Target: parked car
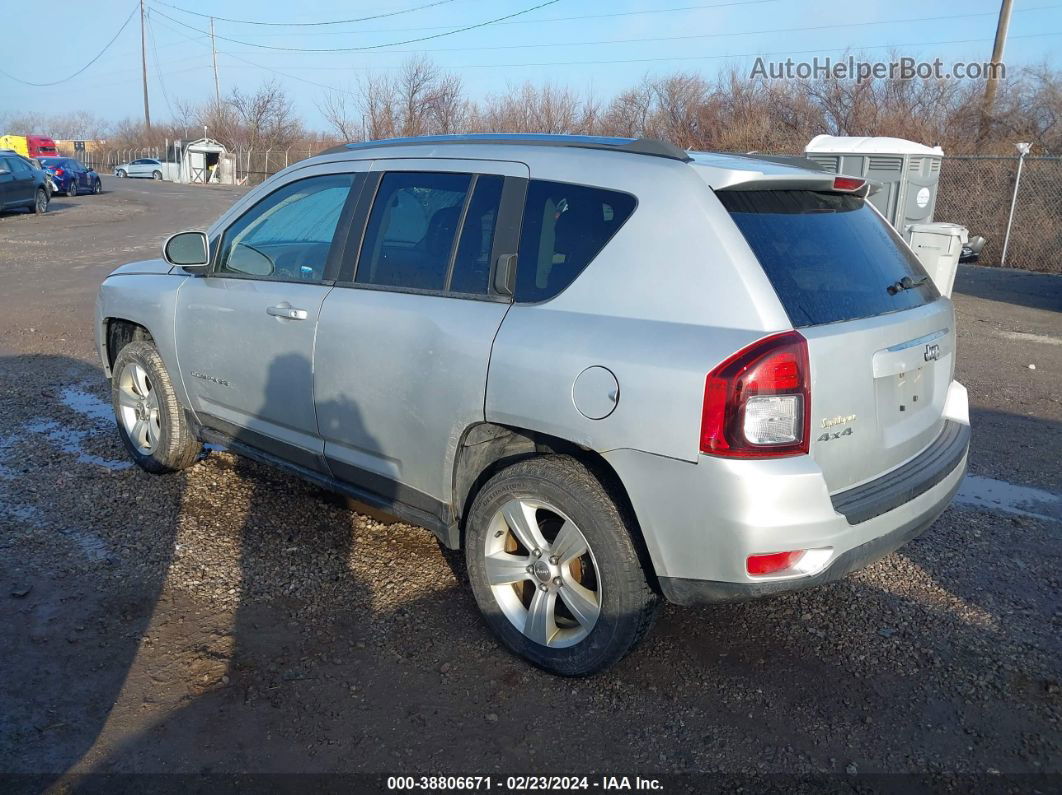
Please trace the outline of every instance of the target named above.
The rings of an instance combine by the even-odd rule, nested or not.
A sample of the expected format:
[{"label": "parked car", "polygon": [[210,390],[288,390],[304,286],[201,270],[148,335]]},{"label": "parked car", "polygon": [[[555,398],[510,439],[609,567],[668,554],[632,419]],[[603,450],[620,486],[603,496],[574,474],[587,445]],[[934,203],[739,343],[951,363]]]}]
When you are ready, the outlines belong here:
[{"label": "parked car", "polygon": [[248,193],[205,232],[181,232],[165,242],[163,259],[122,265],[101,286],[97,304],[97,343],[111,386],[119,434],[132,459],[148,472],[171,472],[193,465],[205,440],[274,465],[432,530],[446,547],[463,548],[471,587],[488,624],[507,647],[547,670],[570,676],[595,672],[622,658],[649,629],[660,597],[685,606],[742,600],[826,583],[878,559],[926,530],[949,503],[964,474],[970,432],[966,390],[955,380],[955,315],[905,243],[866,200],[867,182],[743,156],[691,153],[654,141],[568,136],[458,136],[345,145],[291,166]]},{"label": "parked car", "polygon": [[153,158],[141,158],[116,166],[114,170],[114,175],[120,178],[130,177],[143,178],[150,178],[156,180],[163,180],[169,164]]},{"label": "parked car", "polygon": [[68,197],[73,197],[82,192],[90,192],[96,194],[102,193],[102,183],[100,177],[94,169],[83,164],[75,158],[59,157],[41,158],[41,164],[50,175],[57,191],[65,193]]},{"label": "parked car", "polygon": [[46,171],[32,167],[28,159],[16,154],[0,152],[0,210],[4,211],[23,208],[29,209],[39,215],[46,213],[50,200],[51,193]]},{"label": "parked car", "polygon": [[34,135],[5,135],[0,137],[0,148],[11,149],[24,157],[35,158],[59,155],[54,140],[46,136]]}]

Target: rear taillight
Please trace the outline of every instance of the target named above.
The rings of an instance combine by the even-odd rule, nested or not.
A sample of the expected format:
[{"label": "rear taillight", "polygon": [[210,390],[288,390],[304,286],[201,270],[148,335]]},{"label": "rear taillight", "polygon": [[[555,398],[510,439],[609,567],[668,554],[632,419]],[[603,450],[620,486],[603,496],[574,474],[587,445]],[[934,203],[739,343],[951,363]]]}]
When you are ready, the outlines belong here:
[{"label": "rear taillight", "polygon": [[65,171],[61,168],[56,168],[54,172],[56,176],[62,176],[63,172]]},{"label": "rear taillight", "polygon": [[810,414],[810,378],[806,340],[796,330],[767,337],[741,350],[716,367],[706,378],[702,416],[700,448],[703,453],[725,457],[758,458],[808,453],[808,434]]}]

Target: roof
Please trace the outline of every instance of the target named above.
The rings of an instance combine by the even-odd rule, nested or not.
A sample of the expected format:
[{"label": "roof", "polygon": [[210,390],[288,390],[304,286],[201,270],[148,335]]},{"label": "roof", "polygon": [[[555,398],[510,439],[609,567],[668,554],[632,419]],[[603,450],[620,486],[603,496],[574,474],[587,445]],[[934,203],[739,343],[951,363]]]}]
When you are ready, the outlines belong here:
[{"label": "roof", "polygon": [[807,145],[804,152],[813,153],[892,154],[943,155],[943,151],[940,146],[931,147],[915,142],[903,139],[890,137],[870,137],[817,135]]},{"label": "roof", "polygon": [[654,139],[571,135],[539,134],[466,134],[462,135],[444,135],[386,139],[366,142],[344,144],[324,151],[321,155],[386,147],[450,144],[522,145],[605,150],[660,157],[689,163],[691,158],[684,150],[672,144]]}]

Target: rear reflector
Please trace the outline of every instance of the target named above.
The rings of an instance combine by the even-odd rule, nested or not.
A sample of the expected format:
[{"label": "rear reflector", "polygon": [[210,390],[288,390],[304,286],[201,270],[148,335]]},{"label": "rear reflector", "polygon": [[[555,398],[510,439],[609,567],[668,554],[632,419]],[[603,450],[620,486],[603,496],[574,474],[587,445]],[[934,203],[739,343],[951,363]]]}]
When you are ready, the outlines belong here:
[{"label": "rear reflector", "polygon": [[749,575],[766,575],[780,572],[790,568],[800,561],[807,550],[791,551],[748,556],[746,567]]},{"label": "rear reflector", "polygon": [[858,191],[866,185],[866,180],[858,178],[839,176],[834,179],[833,184],[834,191],[853,192]]}]

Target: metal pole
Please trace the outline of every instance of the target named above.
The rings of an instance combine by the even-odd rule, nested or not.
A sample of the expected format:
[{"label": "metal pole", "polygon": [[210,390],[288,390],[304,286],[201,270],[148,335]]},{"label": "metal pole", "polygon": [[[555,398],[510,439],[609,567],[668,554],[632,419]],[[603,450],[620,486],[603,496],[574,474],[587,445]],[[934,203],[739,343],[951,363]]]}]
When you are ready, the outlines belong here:
[{"label": "metal pole", "polygon": [[1008,219],[1001,257],[1000,266],[1005,268],[1006,262],[1006,258],[1009,241],[1015,210],[1023,167],[1024,158],[1028,154],[1031,145],[1028,143],[1019,143],[1017,146],[1019,153],[1019,160]]},{"label": "metal pole", "polygon": [[210,31],[212,55],[214,80],[215,86],[216,101],[219,107],[221,103],[217,63],[216,56],[216,49],[214,31],[214,18],[210,17]]},{"label": "metal pole", "polygon": [[142,45],[142,67],[143,93],[145,124],[147,130],[150,130],[151,124],[149,108],[148,87],[147,78],[146,55],[145,13],[144,0],[140,0],[141,41]]}]

